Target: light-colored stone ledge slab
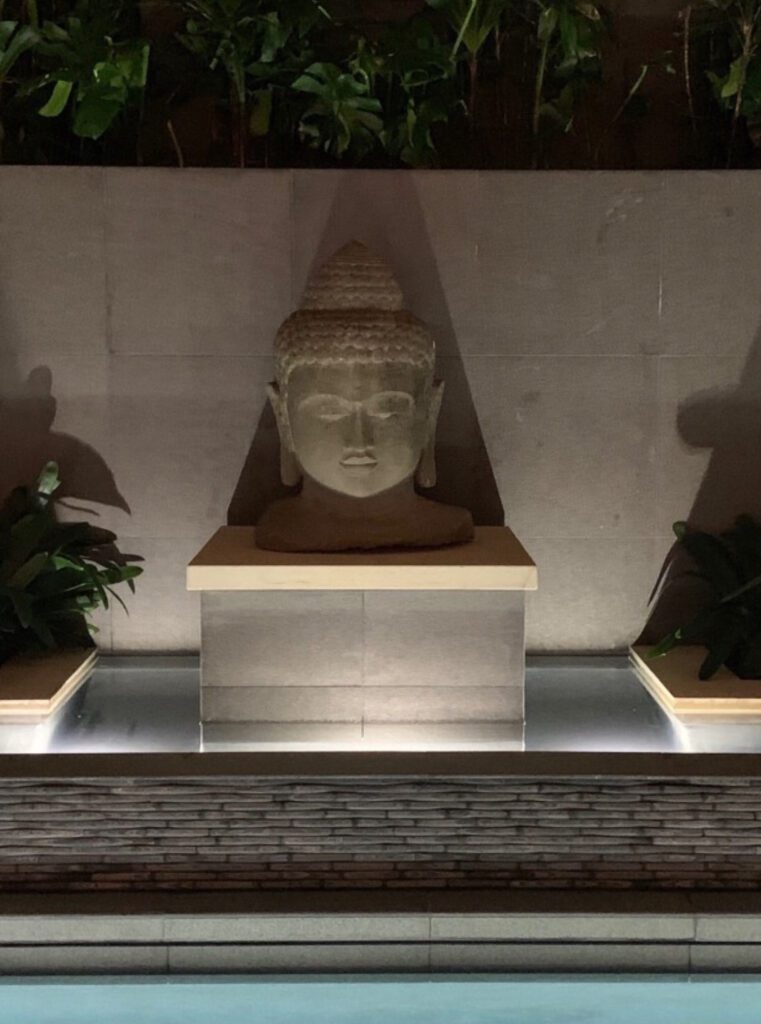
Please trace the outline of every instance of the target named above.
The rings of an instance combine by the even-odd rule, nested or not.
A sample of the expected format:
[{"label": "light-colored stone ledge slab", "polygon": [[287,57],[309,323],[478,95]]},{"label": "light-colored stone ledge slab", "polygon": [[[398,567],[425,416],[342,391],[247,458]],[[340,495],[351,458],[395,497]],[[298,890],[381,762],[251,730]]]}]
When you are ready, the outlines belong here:
[{"label": "light-colored stone ledge slab", "polygon": [[490,940],[509,941],[603,941],[608,942],[661,941],[668,942],[691,941],[695,938],[695,919],[689,915],[676,915],[672,916],[595,914],[589,915],[540,915],[524,914],[510,915],[496,913],[484,914],[433,915],[431,919],[431,940],[436,941],[466,940],[482,942]]},{"label": "light-colored stone ledge slab", "polygon": [[266,551],[255,546],[255,529],[248,527],[222,527],[189,564],[187,571],[187,589],[194,591],[259,590],[534,590],[538,586],[537,567],[514,534],[505,527],[478,527],[473,543],[442,548],[365,553],[294,553]]},{"label": "light-colored stone ledge slab", "polygon": [[7,944],[48,944],[52,945],[72,943],[157,943],[164,940],[165,922],[161,915],[82,915],[24,915],[0,916],[0,947]]},{"label": "light-colored stone ledge slab", "polygon": [[723,665],[710,680],[700,680],[698,673],[707,652],[702,646],[684,645],[676,648],[664,657],[649,659],[649,647],[637,646],[630,648],[630,662],[640,681],[666,711],[687,722],[697,723],[714,720],[728,721],[749,719],[755,723],[761,721],[761,680],[741,679]]},{"label": "light-colored stone ledge slab", "polygon": [[171,917],[166,919],[164,935],[168,943],[208,943],[349,942],[428,942],[430,930],[429,916],[425,914],[396,915],[388,914],[370,916],[361,914],[337,915],[271,915],[212,915],[201,917]]}]

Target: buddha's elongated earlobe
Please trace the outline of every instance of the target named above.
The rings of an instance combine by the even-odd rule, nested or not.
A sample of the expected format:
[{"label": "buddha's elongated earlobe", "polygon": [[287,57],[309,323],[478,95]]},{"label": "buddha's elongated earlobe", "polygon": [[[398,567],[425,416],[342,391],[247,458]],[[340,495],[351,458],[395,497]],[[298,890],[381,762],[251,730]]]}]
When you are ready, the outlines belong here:
[{"label": "buddha's elongated earlobe", "polygon": [[277,383],[270,383],[267,387],[267,394],[275,416],[280,442],[280,472],[282,483],[287,486],[296,486],[301,482],[302,474],[294,450],[286,405]]},{"label": "buddha's elongated earlobe", "polygon": [[280,473],[282,483],[286,486],[296,486],[301,482],[302,476],[300,467],[294,453],[290,451],[281,443],[280,450]]},{"label": "buddha's elongated earlobe", "polygon": [[444,389],[444,381],[435,381],[432,388],[427,421],[427,440],[416,471],[415,478],[418,485],[423,488],[430,488],[435,486],[437,478],[435,456],[436,430]]}]

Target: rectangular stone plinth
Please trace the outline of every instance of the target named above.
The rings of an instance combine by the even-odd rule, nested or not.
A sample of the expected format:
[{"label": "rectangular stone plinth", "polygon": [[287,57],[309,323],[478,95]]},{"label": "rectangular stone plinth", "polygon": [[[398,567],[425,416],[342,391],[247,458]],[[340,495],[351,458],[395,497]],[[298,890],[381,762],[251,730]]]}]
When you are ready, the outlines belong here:
[{"label": "rectangular stone plinth", "polygon": [[273,593],[205,593],[202,600],[202,711],[204,721],[373,723],[415,722],[512,721],[523,719],[524,631],[523,595],[503,592],[325,592],[293,591]]},{"label": "rectangular stone plinth", "polygon": [[224,745],[245,733],[266,743],[269,736],[291,735],[294,742],[320,742],[318,725],[325,726],[325,738],[338,732],[350,743],[375,736],[374,742],[394,744],[388,728],[421,726],[503,725],[512,749],[524,718],[524,591],[536,586],[536,567],[509,529],[479,529],[474,544],[436,550],[337,554],[285,554],[257,550],[252,529],[228,528],[219,531],[188,568],[188,587],[202,591],[202,715],[205,744],[215,738]]},{"label": "rectangular stone plinth", "polygon": [[513,533],[505,527],[478,527],[472,543],[433,549],[411,549],[379,552],[295,553],[266,551],[255,546],[255,529],[249,527],[224,527],[217,532],[187,567],[187,588],[192,591],[265,590],[534,590],[537,586],[537,568]]}]

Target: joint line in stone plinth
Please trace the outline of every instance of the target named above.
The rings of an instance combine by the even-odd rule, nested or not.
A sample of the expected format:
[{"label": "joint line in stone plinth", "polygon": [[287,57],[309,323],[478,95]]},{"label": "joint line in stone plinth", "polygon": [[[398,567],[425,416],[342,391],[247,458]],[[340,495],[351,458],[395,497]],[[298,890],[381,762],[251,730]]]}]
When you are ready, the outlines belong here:
[{"label": "joint line in stone plinth", "polygon": [[366,659],[367,655],[366,648],[366,593],[363,589],[361,601],[361,635],[362,639],[361,660],[361,686],[362,698],[361,737],[363,740],[365,735],[366,713]]}]

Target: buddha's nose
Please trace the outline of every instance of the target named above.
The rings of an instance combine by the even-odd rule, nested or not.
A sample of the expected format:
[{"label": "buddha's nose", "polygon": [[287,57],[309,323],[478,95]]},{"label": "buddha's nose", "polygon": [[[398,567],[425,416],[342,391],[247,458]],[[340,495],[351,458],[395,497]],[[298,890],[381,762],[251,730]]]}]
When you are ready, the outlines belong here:
[{"label": "buddha's nose", "polygon": [[369,418],[366,414],[361,404],[357,403],[353,413],[348,422],[347,437],[345,438],[346,446],[360,451],[369,448],[372,444],[372,433]]}]

